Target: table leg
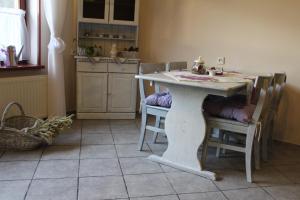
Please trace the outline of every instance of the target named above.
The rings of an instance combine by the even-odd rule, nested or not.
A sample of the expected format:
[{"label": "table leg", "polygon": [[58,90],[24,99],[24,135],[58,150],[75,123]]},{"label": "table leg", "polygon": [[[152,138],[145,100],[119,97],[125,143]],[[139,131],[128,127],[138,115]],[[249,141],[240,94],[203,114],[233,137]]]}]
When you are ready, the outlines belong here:
[{"label": "table leg", "polygon": [[206,125],[202,110],[202,105],[207,93],[199,88],[187,87],[176,85],[167,84],[166,86],[170,91],[172,95],[172,107],[166,116],[165,125],[165,129],[168,140],[168,148],[162,157],[154,155],[149,156],[150,160],[189,172],[198,175],[214,180],[216,180],[216,174],[208,171],[204,171],[201,165],[201,161],[199,160],[197,155],[199,147],[202,145],[205,138],[206,130]]}]

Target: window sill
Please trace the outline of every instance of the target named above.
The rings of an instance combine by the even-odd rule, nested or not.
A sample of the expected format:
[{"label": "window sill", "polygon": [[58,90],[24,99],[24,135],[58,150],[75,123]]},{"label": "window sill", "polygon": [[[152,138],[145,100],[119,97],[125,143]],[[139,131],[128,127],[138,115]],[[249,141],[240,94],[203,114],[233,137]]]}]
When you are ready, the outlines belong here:
[{"label": "window sill", "polygon": [[10,67],[4,66],[0,66],[0,72],[16,71],[29,71],[40,70],[46,68],[42,65],[38,65],[26,64],[22,64],[24,65],[12,66],[8,66]]}]

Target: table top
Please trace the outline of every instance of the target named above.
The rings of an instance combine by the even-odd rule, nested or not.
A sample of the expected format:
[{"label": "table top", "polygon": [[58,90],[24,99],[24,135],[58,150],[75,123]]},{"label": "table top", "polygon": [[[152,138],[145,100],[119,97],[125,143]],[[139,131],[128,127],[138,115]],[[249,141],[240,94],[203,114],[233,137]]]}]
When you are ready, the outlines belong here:
[{"label": "table top", "polygon": [[235,81],[230,82],[226,82],[206,81],[180,81],[173,78],[167,73],[156,73],[152,74],[136,75],[135,78],[140,79],[157,82],[160,83],[174,84],[179,85],[190,87],[195,87],[209,90],[213,90],[218,91],[222,94],[219,95],[225,96],[229,96],[239,91],[244,90],[247,88],[247,81],[243,82],[233,82]]}]

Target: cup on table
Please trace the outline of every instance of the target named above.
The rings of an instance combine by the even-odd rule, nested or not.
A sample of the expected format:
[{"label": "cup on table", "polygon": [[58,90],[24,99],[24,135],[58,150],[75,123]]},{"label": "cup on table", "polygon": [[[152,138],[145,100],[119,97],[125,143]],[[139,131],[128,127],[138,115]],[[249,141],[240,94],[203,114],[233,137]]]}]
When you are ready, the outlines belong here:
[{"label": "cup on table", "polygon": [[216,75],[216,71],[214,70],[209,70],[209,76],[215,76]]}]

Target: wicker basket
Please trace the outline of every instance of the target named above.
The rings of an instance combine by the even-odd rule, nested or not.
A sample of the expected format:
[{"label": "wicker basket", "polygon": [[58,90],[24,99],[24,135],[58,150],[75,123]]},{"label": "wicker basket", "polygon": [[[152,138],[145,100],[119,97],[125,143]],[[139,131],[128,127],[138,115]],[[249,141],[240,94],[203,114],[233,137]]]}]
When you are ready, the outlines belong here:
[{"label": "wicker basket", "polygon": [[[8,104],[5,109],[2,116],[0,128],[0,149],[5,150],[31,150],[36,148],[40,146],[44,143],[44,140],[38,137],[34,136],[28,133],[31,131],[37,130],[39,123],[38,119],[33,117],[26,116],[22,107],[19,103],[13,102]],[[17,106],[21,113],[21,115],[6,118],[7,115],[12,106]]]}]

